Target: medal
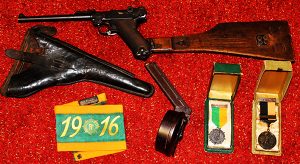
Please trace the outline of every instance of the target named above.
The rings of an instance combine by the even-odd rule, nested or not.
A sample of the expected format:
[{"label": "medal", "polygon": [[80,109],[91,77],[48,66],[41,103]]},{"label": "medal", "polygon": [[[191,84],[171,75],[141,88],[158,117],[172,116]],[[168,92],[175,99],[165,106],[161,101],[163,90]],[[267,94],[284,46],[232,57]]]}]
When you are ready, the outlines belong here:
[{"label": "medal", "polygon": [[217,128],[212,130],[209,134],[209,140],[214,144],[222,144],[225,139],[225,134],[221,129],[227,122],[227,105],[222,105],[212,104],[211,108],[212,112],[212,121],[217,127]]},{"label": "medal", "polygon": [[262,132],[259,136],[258,138],[258,142],[260,146],[264,149],[271,149],[275,146],[277,141],[275,136],[274,134],[270,132],[270,124],[277,121],[276,117],[275,108],[275,100],[273,99],[261,99],[263,100],[259,102],[260,106],[260,114],[259,116],[261,121],[266,123],[268,127],[267,126],[267,131]]},{"label": "medal", "polygon": [[217,128],[218,129],[213,129],[209,134],[209,138],[212,143],[215,144],[221,144],[225,139],[225,134],[221,129]]},{"label": "medal", "polygon": [[275,135],[272,133],[268,131],[264,131],[266,132],[263,132],[259,135],[258,140],[259,145],[264,149],[271,149],[275,146],[277,141]]}]

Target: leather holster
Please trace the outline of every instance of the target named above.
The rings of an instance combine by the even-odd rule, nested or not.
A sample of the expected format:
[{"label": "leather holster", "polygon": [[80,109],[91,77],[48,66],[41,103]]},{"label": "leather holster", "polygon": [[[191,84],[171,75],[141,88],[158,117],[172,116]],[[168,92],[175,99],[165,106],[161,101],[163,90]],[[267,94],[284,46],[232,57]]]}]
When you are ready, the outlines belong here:
[{"label": "leather holster", "polygon": [[20,98],[29,96],[47,87],[70,84],[82,81],[88,81],[105,85],[125,92],[144,97],[149,97],[154,93],[154,88],[151,84],[135,78],[133,74],[119,67],[100,59],[52,36],[56,34],[56,30],[54,27],[42,26],[34,26],[27,31],[20,51],[10,49],[5,51],[7,56],[16,60],[10,72],[1,89],[1,94],[8,97],[16,97]]}]

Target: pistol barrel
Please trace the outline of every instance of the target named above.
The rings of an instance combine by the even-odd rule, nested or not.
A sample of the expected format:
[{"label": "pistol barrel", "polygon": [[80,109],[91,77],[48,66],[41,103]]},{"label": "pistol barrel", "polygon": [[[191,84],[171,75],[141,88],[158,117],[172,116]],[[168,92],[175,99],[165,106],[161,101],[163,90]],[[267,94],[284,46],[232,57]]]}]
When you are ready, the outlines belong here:
[{"label": "pistol barrel", "polygon": [[26,16],[23,14],[19,14],[18,18],[18,22],[20,23],[27,22],[48,22],[65,21],[71,21],[88,20],[92,19],[92,15],[89,14],[85,15],[58,15],[40,16]]}]

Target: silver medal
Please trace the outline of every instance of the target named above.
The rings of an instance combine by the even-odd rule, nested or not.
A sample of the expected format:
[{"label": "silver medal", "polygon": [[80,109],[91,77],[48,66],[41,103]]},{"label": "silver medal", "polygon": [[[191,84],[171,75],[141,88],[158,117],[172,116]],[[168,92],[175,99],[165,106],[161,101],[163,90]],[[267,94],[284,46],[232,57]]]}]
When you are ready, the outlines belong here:
[{"label": "silver medal", "polygon": [[225,139],[225,133],[219,128],[215,129],[213,129],[209,134],[209,140],[214,144],[219,144],[223,143],[223,142]]}]

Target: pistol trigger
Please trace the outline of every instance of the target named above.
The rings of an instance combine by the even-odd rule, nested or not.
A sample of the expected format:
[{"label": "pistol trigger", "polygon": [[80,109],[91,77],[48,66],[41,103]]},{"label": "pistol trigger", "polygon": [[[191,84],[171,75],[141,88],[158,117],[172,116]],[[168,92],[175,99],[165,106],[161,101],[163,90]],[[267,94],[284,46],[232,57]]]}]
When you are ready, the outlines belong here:
[{"label": "pistol trigger", "polygon": [[106,35],[113,36],[111,35],[116,35],[117,33],[112,30],[107,30],[106,33]]},{"label": "pistol trigger", "polygon": [[111,28],[106,32],[110,33],[107,35],[116,35],[117,34],[117,30],[116,30],[112,28]]}]

